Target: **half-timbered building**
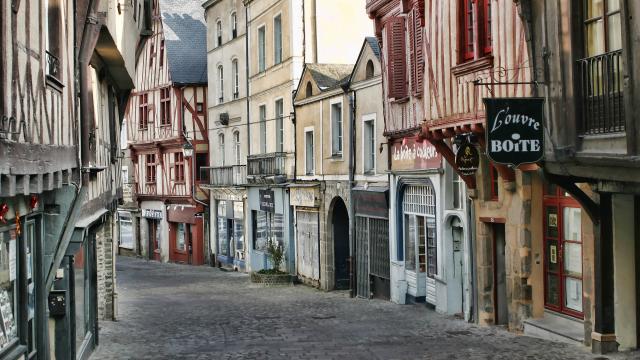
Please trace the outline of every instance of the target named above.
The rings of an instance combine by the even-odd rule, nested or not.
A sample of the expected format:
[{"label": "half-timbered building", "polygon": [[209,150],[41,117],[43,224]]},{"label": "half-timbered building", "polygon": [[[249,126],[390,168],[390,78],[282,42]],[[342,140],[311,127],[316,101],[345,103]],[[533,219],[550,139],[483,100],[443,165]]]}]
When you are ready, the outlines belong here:
[{"label": "half-timbered building", "polygon": [[114,210],[121,195],[118,136],[125,101],[133,83],[135,49],[146,20],[143,3],[136,0],[137,14],[119,11],[115,1],[28,1],[2,2],[0,13],[0,75],[2,120],[0,127],[0,148],[3,155],[0,164],[0,296],[0,359],[47,358],[87,358],[97,342],[98,321],[114,319],[115,273],[114,245],[117,241]]},{"label": "half-timbered building", "polygon": [[206,29],[203,10],[199,1],[155,0],[151,2],[152,12],[152,33],[140,49],[140,54],[136,67],[135,89],[131,94],[126,111],[127,135],[135,179],[134,194],[141,212],[139,239],[143,256],[154,260],[194,264],[204,264],[204,212],[208,205],[206,196],[198,186],[202,181],[198,169],[209,164],[209,147],[208,143]]}]

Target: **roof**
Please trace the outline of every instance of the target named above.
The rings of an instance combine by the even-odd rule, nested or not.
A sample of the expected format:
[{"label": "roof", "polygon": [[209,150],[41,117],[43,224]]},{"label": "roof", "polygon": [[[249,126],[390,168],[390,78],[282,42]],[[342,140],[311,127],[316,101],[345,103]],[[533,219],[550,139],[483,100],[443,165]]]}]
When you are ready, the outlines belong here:
[{"label": "roof", "polygon": [[375,56],[376,56],[379,60],[381,55],[381,51],[377,38],[375,37],[366,37],[365,39],[371,48]]},{"label": "roof", "polygon": [[173,83],[180,84],[207,84],[206,24],[204,18],[204,10],[201,6],[202,0],[160,0],[160,9],[162,17],[163,29],[170,76]]},{"label": "roof", "polygon": [[306,66],[317,85],[320,90],[324,91],[335,88],[348,81],[353,68],[353,64],[306,64]]}]

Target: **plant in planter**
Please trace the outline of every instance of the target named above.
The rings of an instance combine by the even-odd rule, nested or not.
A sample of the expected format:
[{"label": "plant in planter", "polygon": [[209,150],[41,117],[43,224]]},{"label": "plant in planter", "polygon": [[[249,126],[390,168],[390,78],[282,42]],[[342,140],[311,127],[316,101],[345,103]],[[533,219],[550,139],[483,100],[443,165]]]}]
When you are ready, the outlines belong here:
[{"label": "plant in planter", "polygon": [[269,239],[267,242],[267,246],[266,251],[272,265],[271,269],[263,269],[251,274],[251,279],[253,282],[260,283],[267,285],[282,285],[292,283],[289,274],[280,270],[280,266],[284,260],[284,247],[279,244],[275,239]]}]

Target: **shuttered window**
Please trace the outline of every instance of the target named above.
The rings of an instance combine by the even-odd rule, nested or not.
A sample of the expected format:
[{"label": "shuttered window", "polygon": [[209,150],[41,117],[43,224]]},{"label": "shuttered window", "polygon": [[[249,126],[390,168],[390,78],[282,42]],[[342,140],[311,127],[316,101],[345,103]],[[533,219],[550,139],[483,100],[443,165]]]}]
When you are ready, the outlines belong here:
[{"label": "shuttered window", "polygon": [[420,97],[423,91],[424,75],[424,53],[422,45],[423,45],[423,30],[422,23],[418,7],[417,6],[412,10],[410,11],[408,21],[410,40],[411,79],[411,90],[414,95]]},{"label": "shuttered window", "polygon": [[385,26],[387,50],[387,63],[388,97],[399,99],[407,96],[406,71],[406,60],[405,20],[401,17],[394,17],[389,20]]}]

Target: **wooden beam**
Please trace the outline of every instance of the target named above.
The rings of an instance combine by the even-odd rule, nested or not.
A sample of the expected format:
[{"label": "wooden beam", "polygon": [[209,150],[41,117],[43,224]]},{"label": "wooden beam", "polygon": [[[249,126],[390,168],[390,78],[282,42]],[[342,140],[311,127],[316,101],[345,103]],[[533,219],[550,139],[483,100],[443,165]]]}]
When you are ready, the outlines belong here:
[{"label": "wooden beam", "polygon": [[547,180],[558,185],[574,197],[580,204],[587,213],[594,224],[599,224],[601,219],[600,218],[599,205],[581,189],[576,184],[576,178],[575,178],[553,174],[545,171],[544,175]]},{"label": "wooden beam", "polygon": [[445,159],[461,178],[465,183],[469,189],[476,189],[476,181],[475,176],[470,176],[462,175],[456,165],[455,160],[455,156],[453,152],[449,146],[442,140],[429,140],[432,144],[437,150]]}]

